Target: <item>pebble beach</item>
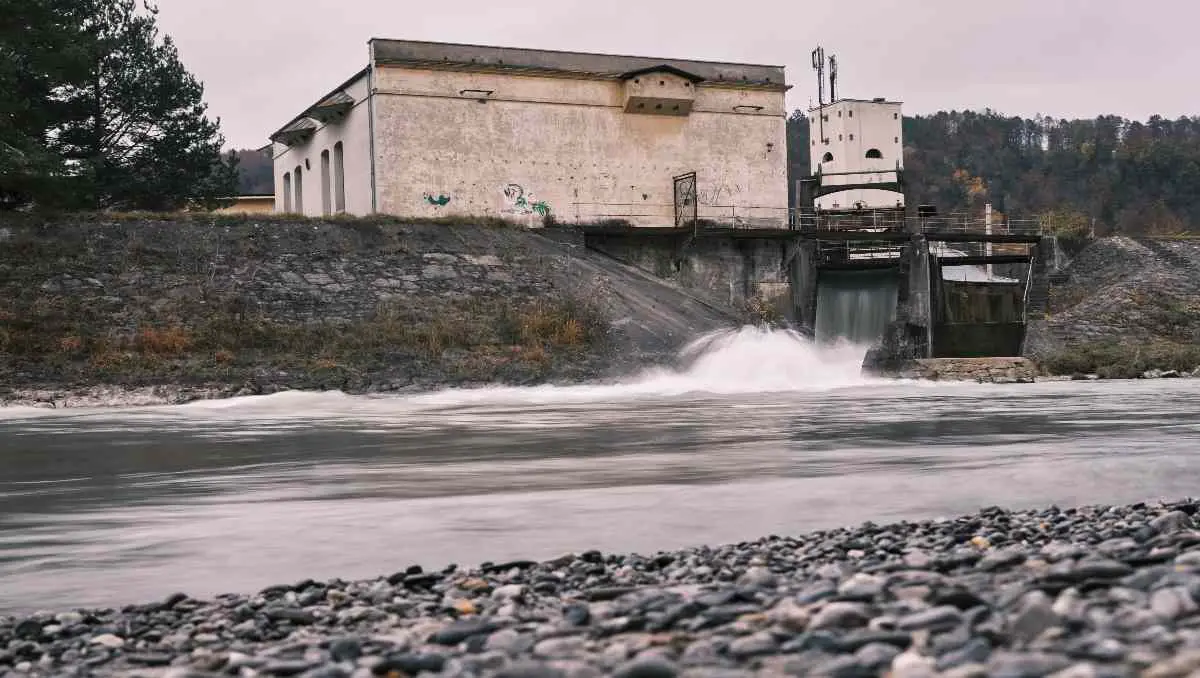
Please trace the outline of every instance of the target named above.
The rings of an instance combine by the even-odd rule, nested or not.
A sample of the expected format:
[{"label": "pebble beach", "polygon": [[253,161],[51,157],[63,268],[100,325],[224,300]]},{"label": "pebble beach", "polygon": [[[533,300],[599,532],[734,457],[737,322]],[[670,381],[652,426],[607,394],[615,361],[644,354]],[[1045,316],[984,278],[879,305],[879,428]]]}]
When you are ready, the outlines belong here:
[{"label": "pebble beach", "polygon": [[959,518],[857,527],[643,555],[584,552],[542,562],[521,561],[427,570],[415,565],[375,579],[359,581],[304,581],[198,601],[181,592],[159,601],[116,609],[57,610],[0,619],[0,676],[157,676],[183,678],[214,676],[397,677],[426,675],[516,678],[662,677],[729,678],[754,675],[927,677],[1024,676],[1186,678],[1200,674],[1200,502],[1182,500],[1119,506],[1097,506],[1019,511],[991,508]]}]

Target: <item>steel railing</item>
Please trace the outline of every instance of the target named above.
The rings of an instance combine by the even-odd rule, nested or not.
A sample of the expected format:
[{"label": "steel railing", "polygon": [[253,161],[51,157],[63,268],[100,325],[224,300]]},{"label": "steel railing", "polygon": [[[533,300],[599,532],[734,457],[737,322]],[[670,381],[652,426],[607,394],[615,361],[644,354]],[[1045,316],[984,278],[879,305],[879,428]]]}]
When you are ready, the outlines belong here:
[{"label": "steel railing", "polygon": [[[979,214],[953,213],[931,217],[916,216],[897,209],[867,210],[848,212],[820,212],[805,208],[784,208],[749,205],[716,205],[703,203],[696,206],[696,223],[692,224],[698,231],[706,228],[787,229],[808,232],[867,231],[936,234],[979,234],[1037,236],[1047,231],[1040,219],[1026,219],[998,218],[990,224]],[[578,202],[570,204],[576,222],[609,221],[628,221],[637,226],[673,226],[676,222],[675,206],[671,204],[647,203],[599,203]]]}]

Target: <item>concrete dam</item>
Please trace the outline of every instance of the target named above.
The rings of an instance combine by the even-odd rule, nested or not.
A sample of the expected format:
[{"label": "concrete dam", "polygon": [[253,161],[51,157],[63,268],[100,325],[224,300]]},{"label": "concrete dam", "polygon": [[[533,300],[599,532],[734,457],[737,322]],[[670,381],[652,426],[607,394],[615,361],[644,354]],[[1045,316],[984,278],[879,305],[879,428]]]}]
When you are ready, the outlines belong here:
[{"label": "concrete dam", "polygon": [[1032,230],[1000,229],[988,233],[949,228],[944,225],[904,222],[870,230],[846,228],[745,228],[723,227],[639,228],[622,225],[584,227],[585,246],[666,279],[715,302],[739,305],[758,299],[795,328],[821,342],[847,341],[871,347],[867,366],[886,368],[925,358],[1015,357],[1023,355],[1027,323],[1044,315],[1053,241]]}]

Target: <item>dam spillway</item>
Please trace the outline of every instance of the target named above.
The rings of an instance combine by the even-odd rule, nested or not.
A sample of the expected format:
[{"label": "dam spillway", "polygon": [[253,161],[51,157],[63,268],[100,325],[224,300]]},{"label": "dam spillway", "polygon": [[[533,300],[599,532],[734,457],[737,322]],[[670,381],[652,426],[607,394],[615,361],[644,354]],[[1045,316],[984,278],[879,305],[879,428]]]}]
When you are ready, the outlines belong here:
[{"label": "dam spillway", "polygon": [[[1009,357],[1024,355],[1025,327],[1044,313],[1053,239],[1034,232],[982,233],[934,229],[905,224],[903,229],[866,231],[804,230],[780,228],[679,227],[647,228],[612,225],[582,226],[585,246],[672,282],[702,298],[735,307],[749,303],[772,308],[799,331],[823,342],[842,340],[873,346],[867,362],[889,364],[928,358]],[[943,268],[982,267],[1015,265],[1022,272],[1006,282],[943,274]],[[951,254],[947,246],[962,250]]]},{"label": "dam spillway", "polygon": [[889,324],[896,320],[898,289],[898,268],[820,271],[818,275],[816,313],[814,328],[815,339],[820,343],[833,343],[844,341],[858,345],[873,345],[882,339]]}]

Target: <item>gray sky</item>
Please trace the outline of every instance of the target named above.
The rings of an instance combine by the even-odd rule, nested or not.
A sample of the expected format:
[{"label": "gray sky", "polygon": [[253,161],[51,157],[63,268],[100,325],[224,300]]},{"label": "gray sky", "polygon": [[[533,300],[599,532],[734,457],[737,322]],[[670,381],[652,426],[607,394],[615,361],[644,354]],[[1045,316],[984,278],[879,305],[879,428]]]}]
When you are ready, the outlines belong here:
[{"label": "gray sky", "polygon": [[744,0],[733,2],[666,0],[437,0],[423,4],[412,0],[159,0],[161,29],[176,39],[184,64],[204,82],[211,114],[220,117],[229,146],[258,148],[274,130],[367,63],[367,39],[377,37],[786,65],[790,108],[804,107],[817,95],[810,54],[818,42],[839,59],[839,94],[860,98],[883,96],[904,101],[906,114],[991,107],[1006,114],[1088,118],[1103,112],[1143,119],[1156,112],[1167,117],[1200,114],[1200,39],[1197,35],[1200,5],[1191,0],[899,0]]}]

